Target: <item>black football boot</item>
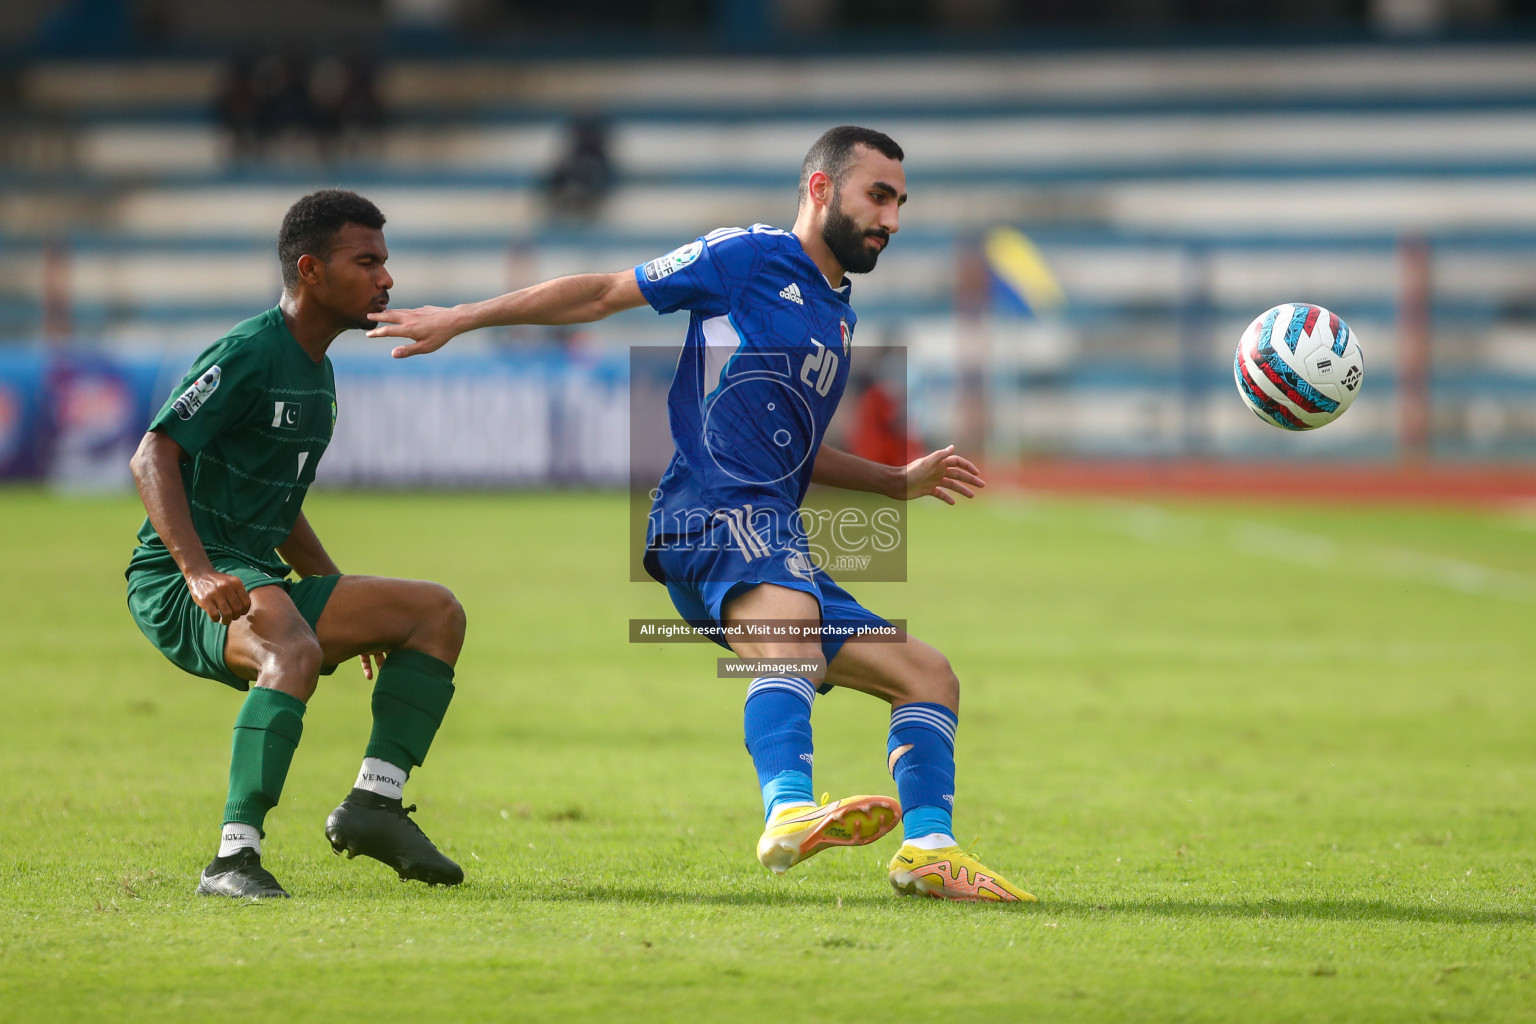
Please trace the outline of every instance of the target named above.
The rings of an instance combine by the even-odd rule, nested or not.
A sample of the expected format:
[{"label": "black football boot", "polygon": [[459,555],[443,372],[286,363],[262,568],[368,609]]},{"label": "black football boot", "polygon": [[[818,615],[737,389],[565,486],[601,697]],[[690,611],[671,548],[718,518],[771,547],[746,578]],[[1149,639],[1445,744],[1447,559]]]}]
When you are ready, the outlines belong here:
[{"label": "black football boot", "polygon": [[260,855],[254,848],[243,847],[230,856],[215,858],[203,872],[195,893],[206,896],[224,896],[240,899],[290,898],[290,894],[282,888],[273,875],[262,866]]},{"label": "black football boot", "polygon": [[431,885],[458,885],[464,880],[463,870],[442,854],[408,815],[416,810],[415,804],[405,808],[400,800],[388,798],[369,791],[354,788],[327,819],[325,833],[336,853],[346,853],[349,858],[361,855],[376,859],[394,869],[402,880],[419,880]]}]

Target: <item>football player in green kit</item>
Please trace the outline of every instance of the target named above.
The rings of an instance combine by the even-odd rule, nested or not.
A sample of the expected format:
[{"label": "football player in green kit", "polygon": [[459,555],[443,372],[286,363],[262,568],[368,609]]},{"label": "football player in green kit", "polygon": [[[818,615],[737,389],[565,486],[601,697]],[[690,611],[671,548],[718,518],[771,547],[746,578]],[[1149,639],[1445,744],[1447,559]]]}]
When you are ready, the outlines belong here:
[{"label": "football player in green kit", "polygon": [[284,288],[279,305],[236,326],[200,356],[150,426],[131,463],[147,515],[127,571],[129,608],[138,627],[169,660],[187,672],[248,692],[235,723],[228,795],[218,853],[202,874],[197,893],[242,898],[288,896],[260,859],[265,816],[278,801],[318,677],[359,656],[365,676],[374,681],[372,730],[356,785],[325,823],[334,850],[377,858],[408,879],[453,885],[464,875],[417,827],[400,799],[408,774],[422,763],[454,691],[454,666],[462,645],[466,618],[451,592],[435,583],[341,574],[300,508],[333,432],[336,415],[334,378],[326,351],[341,331],[373,327],[366,314],[386,309],[391,285],[381,211],[356,193],[329,189],[303,197],[285,214],[278,241]]}]

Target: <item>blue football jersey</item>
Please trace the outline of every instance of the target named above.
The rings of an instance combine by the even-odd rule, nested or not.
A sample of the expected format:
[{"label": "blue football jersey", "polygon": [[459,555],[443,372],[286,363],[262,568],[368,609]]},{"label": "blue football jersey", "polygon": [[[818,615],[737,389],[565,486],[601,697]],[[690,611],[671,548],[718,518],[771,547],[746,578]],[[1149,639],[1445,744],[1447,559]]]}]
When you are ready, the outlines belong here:
[{"label": "blue football jersey", "polygon": [[646,538],[689,536],[705,528],[717,512],[749,505],[793,516],[809,487],[815,457],[844,390],[856,317],[849,304],[850,284],[834,290],[792,233],[761,224],[746,228],[722,228],[634,269],[643,297],[660,313],[690,310],[689,329],[668,396],[670,428],[676,449],[653,504]]}]

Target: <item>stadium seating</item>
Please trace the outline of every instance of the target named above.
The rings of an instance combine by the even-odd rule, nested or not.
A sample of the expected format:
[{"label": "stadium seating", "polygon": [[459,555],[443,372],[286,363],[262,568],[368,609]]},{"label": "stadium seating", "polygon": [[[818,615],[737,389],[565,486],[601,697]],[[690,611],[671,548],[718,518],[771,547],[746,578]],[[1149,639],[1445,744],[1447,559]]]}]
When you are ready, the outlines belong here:
[{"label": "stadium seating", "polygon": [[[631,265],[720,224],[789,221],[798,156],[826,124],[859,120],[890,130],[907,148],[911,202],[901,242],[857,288],[864,340],[908,345],[919,386],[949,387],[959,333],[955,297],[979,233],[1004,222],[1033,236],[1070,301],[1028,330],[994,322],[991,360],[1000,374],[1071,374],[1080,384],[1180,379],[1194,330],[1220,349],[1257,310],[1298,295],[1345,311],[1370,345],[1373,382],[1388,387],[1403,296],[1402,239],[1424,235],[1434,241],[1436,345],[1465,354],[1466,380],[1530,375],[1536,237],[1536,50],[1479,48],[1159,51],[1138,54],[729,62],[697,59],[582,62],[406,61],[380,66],[379,91],[390,117],[371,148],[326,164],[301,146],[278,147],[264,160],[239,159],[213,112],[224,72],[215,61],[37,64],[26,70],[0,213],[0,337],[33,338],[44,321],[51,272],[67,297],[73,335],[126,348],[200,345],[230,321],[273,299],[280,285],[271,258],[273,227],[295,195],[328,184],[358,187],[388,212],[399,303],[464,301],[565,272]],[[588,219],[558,216],[546,201],[546,180],[576,117],[603,117],[617,182]],[[1126,440],[1125,420],[1167,423],[1143,435],[1159,446],[1181,430],[1177,415],[1106,401],[1080,426]],[[668,324],[634,313],[581,334],[597,347],[673,341]],[[1329,437],[1339,444],[1391,430],[1392,408],[1367,402]],[[1017,415],[1036,423],[1062,423],[1036,402]],[[1021,421],[1010,434],[1053,443]]]},{"label": "stadium seating", "polygon": [[[324,165],[298,156],[238,164],[212,114],[222,74],[216,62],[34,65],[23,82],[27,109],[0,210],[12,335],[35,327],[39,295],[36,247],[68,222],[79,322],[95,332],[143,313],[186,323],[200,304],[242,306],[275,286],[264,260],[274,222],[295,193],[330,183],[352,184],[376,197],[390,214],[393,237],[431,244],[435,274],[413,274],[423,293],[459,299],[507,284],[521,259],[527,276],[634,259],[718,224],[789,219],[787,188],[807,140],[829,122],[856,118],[881,124],[905,143],[915,201],[906,214],[907,242],[887,260],[904,268],[872,278],[860,296],[867,310],[906,315],[947,302],[953,275],[943,270],[954,238],[1002,222],[1100,232],[1087,249],[1060,240],[1049,255],[1073,296],[1139,306],[1180,291],[1167,255],[1186,237],[1217,236],[1220,289],[1236,307],[1252,305],[1255,281],[1289,262],[1347,297],[1389,302],[1394,275],[1350,258],[1349,282],[1336,277],[1342,259],[1316,261],[1315,246],[1295,246],[1265,256],[1235,255],[1229,272],[1222,237],[1373,237],[1386,245],[1402,231],[1466,232],[1536,230],[1536,63],[1526,48],[1487,51],[1321,51],[1309,55],[1302,75],[1290,51],[955,59],[732,63],[703,61],[541,65],[408,62],[383,68],[379,88],[392,115],[374,158]],[[559,153],[571,111],[605,114],[618,187],[593,224],[575,225],[550,217],[542,182]]]}]

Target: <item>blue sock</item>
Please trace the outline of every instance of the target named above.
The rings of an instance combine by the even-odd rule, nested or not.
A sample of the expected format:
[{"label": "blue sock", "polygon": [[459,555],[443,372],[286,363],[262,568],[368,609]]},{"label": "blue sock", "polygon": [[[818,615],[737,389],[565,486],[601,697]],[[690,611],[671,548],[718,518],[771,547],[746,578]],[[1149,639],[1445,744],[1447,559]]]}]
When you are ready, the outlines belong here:
[{"label": "blue sock", "polygon": [[766,820],[778,806],[794,803],[814,803],[811,774],[813,751],[810,715],[816,689],[807,678],[762,677],[753,681],[748,690],[744,711],[744,729],[746,746],[753,759],[762,791]]},{"label": "blue sock", "polygon": [[958,722],[956,713],[937,703],[914,702],[893,709],[888,742],[889,765],[903,810],[904,837],[908,840],[935,833],[953,835],[952,817],[955,765],[953,756],[955,732]]}]

